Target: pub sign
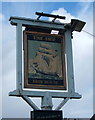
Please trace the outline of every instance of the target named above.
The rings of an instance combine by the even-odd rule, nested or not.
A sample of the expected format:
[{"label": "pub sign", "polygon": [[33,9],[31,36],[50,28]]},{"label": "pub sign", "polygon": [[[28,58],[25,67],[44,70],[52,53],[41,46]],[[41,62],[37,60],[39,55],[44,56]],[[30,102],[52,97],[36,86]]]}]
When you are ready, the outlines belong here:
[{"label": "pub sign", "polygon": [[38,32],[24,31],[24,86],[25,88],[40,89],[56,89],[54,90],[66,89],[66,73],[65,56],[65,40],[63,35],[58,35],[43,33]]}]

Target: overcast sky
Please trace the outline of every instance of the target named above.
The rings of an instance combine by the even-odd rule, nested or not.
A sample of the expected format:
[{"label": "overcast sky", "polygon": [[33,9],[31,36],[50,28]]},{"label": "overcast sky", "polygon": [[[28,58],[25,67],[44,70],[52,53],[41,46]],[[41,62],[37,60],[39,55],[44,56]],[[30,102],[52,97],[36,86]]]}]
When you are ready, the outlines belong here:
[{"label": "overcast sky", "polygon": [[[2,2],[2,9],[0,9],[0,23],[2,20],[2,38],[0,35],[0,39],[2,39],[2,49],[3,50],[2,55],[3,70],[2,71],[2,96],[0,96],[2,99],[2,117],[5,118],[22,118],[26,117],[25,118],[29,117],[29,113],[31,110],[30,106],[24,101],[20,98],[14,97],[9,97],[8,94],[11,91],[15,90],[16,86],[16,38],[15,27],[10,25],[9,20],[10,16],[15,16],[32,18],[36,18],[35,13],[36,11],[50,13],[60,15],[65,15],[67,19],[65,21],[63,20],[59,21],[61,22],[70,22],[71,17],[72,18],[77,18],[86,22],[86,24],[83,30],[87,31],[93,34],[93,2],[83,2],[79,1],[81,2],[52,2],[53,3],[45,2],[35,2],[37,3],[31,2],[19,2],[21,3],[13,2]],[[80,93],[83,97],[79,100],[69,100],[66,104],[62,109],[63,111],[64,117],[74,118],[75,117],[79,118],[84,118],[91,117],[93,114],[93,37],[90,35],[82,31],[81,33],[78,32],[74,32],[73,37],[74,37],[72,41],[73,48],[73,52],[74,72],[75,84],[76,92]],[[54,109],[57,106],[62,99],[54,99],[53,101],[54,105]],[[33,99],[33,100],[40,108],[40,99],[35,98],[37,99]],[[19,1],[17,0],[12,0],[15,1]],[[48,17],[47,19],[44,20],[48,20]],[[1,2],[0,5],[1,7]],[[1,28],[0,31],[1,33]],[[0,62],[1,64],[1,59]],[[1,84],[0,87],[1,89]]]}]

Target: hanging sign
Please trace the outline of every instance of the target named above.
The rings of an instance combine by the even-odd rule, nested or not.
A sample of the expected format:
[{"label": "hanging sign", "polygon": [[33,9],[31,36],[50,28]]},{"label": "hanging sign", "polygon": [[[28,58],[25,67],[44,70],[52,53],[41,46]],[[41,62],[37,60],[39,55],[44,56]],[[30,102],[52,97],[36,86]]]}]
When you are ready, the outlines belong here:
[{"label": "hanging sign", "polygon": [[35,32],[28,31],[24,31],[24,87],[26,88],[39,89],[66,89],[66,80],[65,55],[64,51],[65,49],[65,43],[64,36],[51,34]]}]

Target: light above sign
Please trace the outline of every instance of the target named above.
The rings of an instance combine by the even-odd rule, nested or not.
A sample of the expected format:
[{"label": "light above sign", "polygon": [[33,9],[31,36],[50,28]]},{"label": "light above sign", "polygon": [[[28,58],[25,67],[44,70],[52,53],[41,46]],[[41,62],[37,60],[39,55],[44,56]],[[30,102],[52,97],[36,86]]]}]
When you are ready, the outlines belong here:
[{"label": "light above sign", "polygon": [[81,32],[81,31],[86,23],[86,22],[81,21],[76,19],[71,19],[71,29],[72,31],[76,31]]}]

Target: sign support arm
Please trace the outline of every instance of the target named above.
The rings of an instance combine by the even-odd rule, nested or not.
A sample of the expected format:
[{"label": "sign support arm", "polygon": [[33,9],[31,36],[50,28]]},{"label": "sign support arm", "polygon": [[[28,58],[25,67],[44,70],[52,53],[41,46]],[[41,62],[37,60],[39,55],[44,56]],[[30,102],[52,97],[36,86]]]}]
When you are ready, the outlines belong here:
[{"label": "sign support arm", "polygon": [[35,110],[40,110],[27,96],[22,96],[23,99]]},{"label": "sign support arm", "polygon": [[66,98],[63,100],[62,101],[55,109],[56,110],[60,110],[70,98]]}]

